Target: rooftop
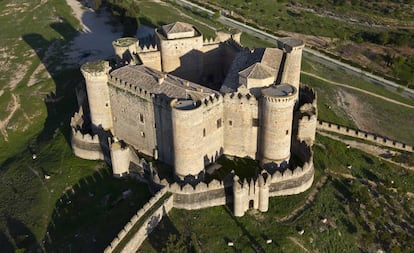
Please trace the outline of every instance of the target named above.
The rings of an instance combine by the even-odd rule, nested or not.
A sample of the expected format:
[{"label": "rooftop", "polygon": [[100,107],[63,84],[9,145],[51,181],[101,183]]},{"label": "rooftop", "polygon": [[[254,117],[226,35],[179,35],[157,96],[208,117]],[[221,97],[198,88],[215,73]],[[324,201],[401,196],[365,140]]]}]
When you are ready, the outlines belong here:
[{"label": "rooftop", "polygon": [[279,85],[273,85],[263,89],[262,92],[263,95],[269,97],[288,97],[293,95],[297,92],[295,87],[289,84],[281,84]]},{"label": "rooftop", "polygon": [[268,78],[273,77],[275,76],[274,71],[275,70],[265,65],[258,62],[243,70],[239,72],[239,75],[245,77],[245,78],[258,79],[264,79]]},{"label": "rooftop", "polygon": [[190,24],[181,22],[177,22],[169,24],[168,24],[161,27],[161,29],[168,38],[168,35],[182,33],[193,32],[195,31],[194,27]]},{"label": "rooftop", "polygon": [[[166,74],[144,66],[145,65],[127,65],[111,72],[110,76],[114,77],[153,94],[163,95],[171,99],[175,98],[182,99],[186,99],[190,98],[196,101],[201,100],[215,94],[219,94],[218,92],[195,83],[193,83],[170,74]],[[113,84],[122,89],[124,86]]]},{"label": "rooftop", "polygon": [[123,37],[125,38],[120,38],[112,42],[113,45],[117,46],[126,47],[138,42],[138,39],[133,37]]},{"label": "rooftop", "polygon": [[[233,61],[231,66],[225,79],[222,86],[221,91],[225,93],[236,92],[240,85],[239,82],[239,72],[242,72],[256,63],[260,63],[260,65],[267,69],[265,72],[270,72],[274,73],[273,76],[276,76],[279,72],[283,56],[283,51],[277,48],[261,48],[250,51],[251,50],[245,50],[238,53]],[[258,69],[257,68],[257,72],[263,72]],[[258,67],[262,70],[264,68]],[[255,75],[259,73],[253,74]]]}]

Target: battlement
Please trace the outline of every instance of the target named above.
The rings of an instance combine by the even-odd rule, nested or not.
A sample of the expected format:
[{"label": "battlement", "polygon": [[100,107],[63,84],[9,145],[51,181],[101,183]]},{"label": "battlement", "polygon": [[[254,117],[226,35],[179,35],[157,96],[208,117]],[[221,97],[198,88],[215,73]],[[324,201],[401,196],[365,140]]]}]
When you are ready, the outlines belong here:
[{"label": "battlement", "polygon": [[71,144],[73,152],[75,155],[84,159],[93,160],[103,160],[104,158],[100,142],[98,135],[94,135],[87,133],[83,133],[82,130],[84,121],[83,116],[83,111],[81,110],[75,113],[71,118],[70,124],[71,128]]},{"label": "battlement", "polygon": [[107,75],[111,69],[108,61],[107,61],[99,60],[101,61],[89,62],[86,63],[81,66],[81,71],[85,79],[88,80],[93,79],[97,77],[102,77]]},{"label": "battlement", "polygon": [[367,132],[366,131],[358,130],[339,125],[332,123],[322,121],[318,121],[317,128],[319,130],[333,132],[353,137],[360,139],[371,141],[380,145],[389,147],[410,152],[414,152],[414,147],[398,141],[390,139],[386,137]]},{"label": "battlement", "polygon": [[216,38],[203,38],[203,46],[212,45],[219,44],[221,42],[218,37],[214,37]]},{"label": "battlement", "polygon": [[150,100],[155,97],[155,94],[152,93],[146,90],[141,87],[139,87],[136,85],[132,84],[113,76],[109,75],[109,84],[121,89],[125,91],[127,91],[135,95],[137,95],[143,98]]},{"label": "battlement", "polygon": [[318,116],[314,115],[303,114],[299,119],[299,124],[301,124],[303,122],[311,122],[315,121],[316,123],[317,119],[317,117]]},{"label": "battlement", "polygon": [[226,93],[223,95],[224,99],[234,100],[238,100],[242,102],[245,101],[252,101],[257,102],[258,100],[255,96],[249,93],[234,92],[232,93]]},{"label": "battlement", "polygon": [[262,89],[262,95],[265,100],[271,103],[291,103],[291,102],[296,100],[297,98],[297,89],[291,85],[287,84],[282,84],[278,85],[273,85],[266,88]]},{"label": "battlement", "polygon": [[[213,179],[210,183],[200,182],[194,186],[188,183],[183,185],[180,184],[175,182],[171,184],[168,185],[168,191],[178,194],[192,194],[206,192],[219,189],[223,189],[225,186],[224,182],[219,180]],[[162,180],[161,183],[162,185]]]},{"label": "battlement", "polygon": [[305,44],[302,40],[290,37],[286,37],[284,38],[280,38],[278,41],[278,47],[288,53],[290,53],[294,51],[302,50],[305,46]]},{"label": "battlement", "polygon": [[144,53],[155,52],[159,51],[159,49],[157,45],[155,44],[150,44],[152,45],[147,45],[139,46],[137,53]]}]

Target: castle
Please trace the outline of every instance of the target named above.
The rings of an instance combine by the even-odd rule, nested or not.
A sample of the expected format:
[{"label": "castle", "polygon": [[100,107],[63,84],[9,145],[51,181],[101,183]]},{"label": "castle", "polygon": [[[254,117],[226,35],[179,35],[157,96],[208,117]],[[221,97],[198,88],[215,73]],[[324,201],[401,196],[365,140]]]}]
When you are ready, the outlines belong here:
[{"label": "castle", "polygon": [[[85,79],[87,96],[78,95],[81,111],[72,117],[72,147],[75,154],[85,159],[105,159],[112,167],[114,177],[122,177],[134,174],[153,185],[165,186],[174,196],[174,207],[190,209],[233,203],[235,216],[242,216],[250,208],[268,211],[268,197],[301,193],[312,185],[314,173],[311,147],[314,141],[317,119],[316,95],[313,90],[299,84],[303,42],[293,38],[281,38],[276,48],[248,49],[240,45],[240,33],[218,32],[216,39],[204,39],[202,33],[194,26],[179,21],[156,29],[154,35],[144,40],[133,38],[122,38],[113,42],[116,57],[112,62],[102,61],[86,63],[80,68]],[[223,155],[234,157],[247,157],[259,161],[260,169],[253,178],[241,178],[233,173],[230,180],[204,182],[207,173],[214,172],[214,162]],[[145,161],[145,155],[172,167],[172,178],[163,178],[154,166]]]}]

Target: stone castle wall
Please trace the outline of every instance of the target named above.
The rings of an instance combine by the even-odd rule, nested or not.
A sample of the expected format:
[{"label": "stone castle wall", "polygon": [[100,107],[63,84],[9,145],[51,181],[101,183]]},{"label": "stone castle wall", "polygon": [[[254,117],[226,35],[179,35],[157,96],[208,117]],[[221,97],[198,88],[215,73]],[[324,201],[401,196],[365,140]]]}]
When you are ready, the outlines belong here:
[{"label": "stone castle wall", "polygon": [[83,125],[83,115],[82,111],[75,113],[71,119],[71,123],[70,123],[72,131],[71,142],[72,150],[75,155],[81,158],[89,160],[104,160],[104,155],[102,151],[100,141],[97,135],[85,134],[84,135],[78,127]]},{"label": "stone castle wall", "polygon": [[162,71],[161,60],[161,54],[159,50],[157,45],[153,46],[148,46],[150,47],[145,46],[139,49],[137,53],[143,65],[155,69],[155,70]]},{"label": "stone castle wall", "polygon": [[162,67],[163,72],[171,72],[176,71],[179,75],[188,79],[193,80],[200,76],[200,71],[203,65],[201,48],[203,47],[203,38],[201,34],[197,36],[188,38],[183,38],[171,40],[166,40],[163,35],[157,32],[157,41],[158,47],[161,51]]},{"label": "stone castle wall", "polygon": [[[106,253],[114,252],[115,250],[118,252],[136,252],[144,241],[161,220],[163,216],[167,214],[171,210],[173,206],[173,197],[172,195],[168,197],[163,200],[161,200],[167,193],[167,189],[163,188],[140,209],[131,219],[118,234],[104,251]],[[117,248],[122,246],[119,244],[122,242],[134,226],[139,226],[139,227],[128,240],[128,242],[121,248]],[[154,211],[153,208],[157,203],[160,206],[156,209]],[[163,203],[159,203],[160,200]]]},{"label": "stone castle wall", "polygon": [[222,125],[223,105],[223,100],[221,96],[216,96],[203,100],[192,109],[184,109],[174,108],[172,111],[172,124],[175,162],[174,165],[176,174],[181,178],[189,174],[193,175],[197,175],[204,170],[205,166],[217,160],[219,156],[223,153],[223,129]]},{"label": "stone castle wall", "polygon": [[109,81],[109,96],[112,104],[113,122],[113,133],[119,140],[128,140],[128,143],[135,147],[136,149],[145,154],[150,156],[154,156],[154,151],[156,148],[156,137],[154,113],[154,109],[153,96],[144,90],[138,90],[136,91],[126,83],[111,77]]},{"label": "stone castle wall", "polygon": [[249,157],[253,159],[258,159],[257,151],[258,149],[259,116],[258,107],[258,101],[254,96],[237,93],[224,95],[224,115],[222,123],[224,127],[224,147],[226,154],[233,156],[244,157]]},{"label": "stone castle wall", "polygon": [[174,207],[180,209],[193,210],[211,207],[217,206],[224,205],[228,202],[228,196],[226,196],[226,187],[222,181],[214,180],[208,184],[201,182],[194,186],[187,184],[183,186],[175,183],[168,185],[168,191],[172,192],[174,196]]},{"label": "stone castle wall", "polygon": [[337,133],[348,136],[369,141],[380,144],[380,145],[389,147],[401,150],[410,152],[414,152],[414,147],[401,142],[390,139],[385,137],[359,130],[357,130],[342,126],[332,123],[322,121],[318,121],[317,129],[320,130]]}]

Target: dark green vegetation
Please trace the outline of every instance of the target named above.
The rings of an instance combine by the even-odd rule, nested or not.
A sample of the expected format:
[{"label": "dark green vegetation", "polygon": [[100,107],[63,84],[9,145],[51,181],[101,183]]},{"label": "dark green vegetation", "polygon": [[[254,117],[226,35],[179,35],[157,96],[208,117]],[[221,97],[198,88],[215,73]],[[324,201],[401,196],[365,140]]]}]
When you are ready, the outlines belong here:
[{"label": "dark green vegetation", "polygon": [[[303,252],[299,244],[311,252],[370,252],[381,248],[387,252],[412,252],[414,243],[412,235],[413,230],[414,201],[409,192],[414,192],[414,174],[380,160],[375,157],[353,149],[347,149],[345,145],[319,135],[314,149],[316,172],[315,183],[310,191],[293,196],[271,198],[268,213],[248,212],[243,218],[236,218],[231,215],[231,207],[217,207],[194,211],[189,211],[173,209],[144,243],[141,252],[159,252],[163,250],[170,252],[231,252],[235,251],[252,252],[258,251],[273,252]],[[283,223],[278,220],[304,204],[310,193],[323,174],[328,174],[328,179],[311,204],[304,210]],[[234,242],[234,248],[226,246],[228,241]],[[270,245],[265,243],[267,238],[274,240]],[[306,231],[302,236],[297,233],[302,230]],[[348,164],[352,165],[352,169],[347,169]]]},{"label": "dark green vegetation", "polygon": [[[114,179],[111,175],[110,169],[102,162],[88,161],[77,158],[73,155],[70,146],[70,118],[78,108],[75,92],[75,88],[82,80],[78,67],[62,63],[66,55],[62,54],[77,33],[78,23],[73,17],[70,9],[64,1],[57,0],[45,1],[0,1],[0,26],[2,31],[0,45],[3,58],[0,58],[0,104],[4,110],[0,113],[0,120],[7,121],[1,132],[0,141],[0,229],[0,252],[13,252],[17,249],[23,252],[41,249],[51,252],[61,251],[84,252],[102,251],[130,218],[150,197],[147,186],[134,181]],[[128,197],[122,198],[122,193],[131,190]]]},{"label": "dark green vegetation", "polygon": [[[414,37],[414,5],[413,1],[391,1],[385,0],[381,1],[373,0],[366,1],[350,0],[331,1],[327,0],[308,1],[302,0],[280,0],[276,1],[270,0],[259,1],[251,0],[240,1],[236,0],[212,0],[206,1],[215,6],[208,6],[205,1],[193,0],[206,7],[231,11],[234,18],[269,31],[272,33],[295,32],[302,34],[327,37],[332,39],[329,46],[341,48],[341,42],[370,43],[391,48],[399,48],[399,50],[388,50],[388,53],[378,53],[368,52],[370,60],[387,66],[387,75],[396,78],[402,85],[414,87],[414,73],[412,72],[414,59],[407,47],[414,47],[413,41]],[[378,72],[383,71],[368,66],[370,71],[374,70]],[[366,66],[363,62],[358,65]],[[340,41],[334,42],[335,38]],[[325,45],[322,49],[326,49]]]}]

